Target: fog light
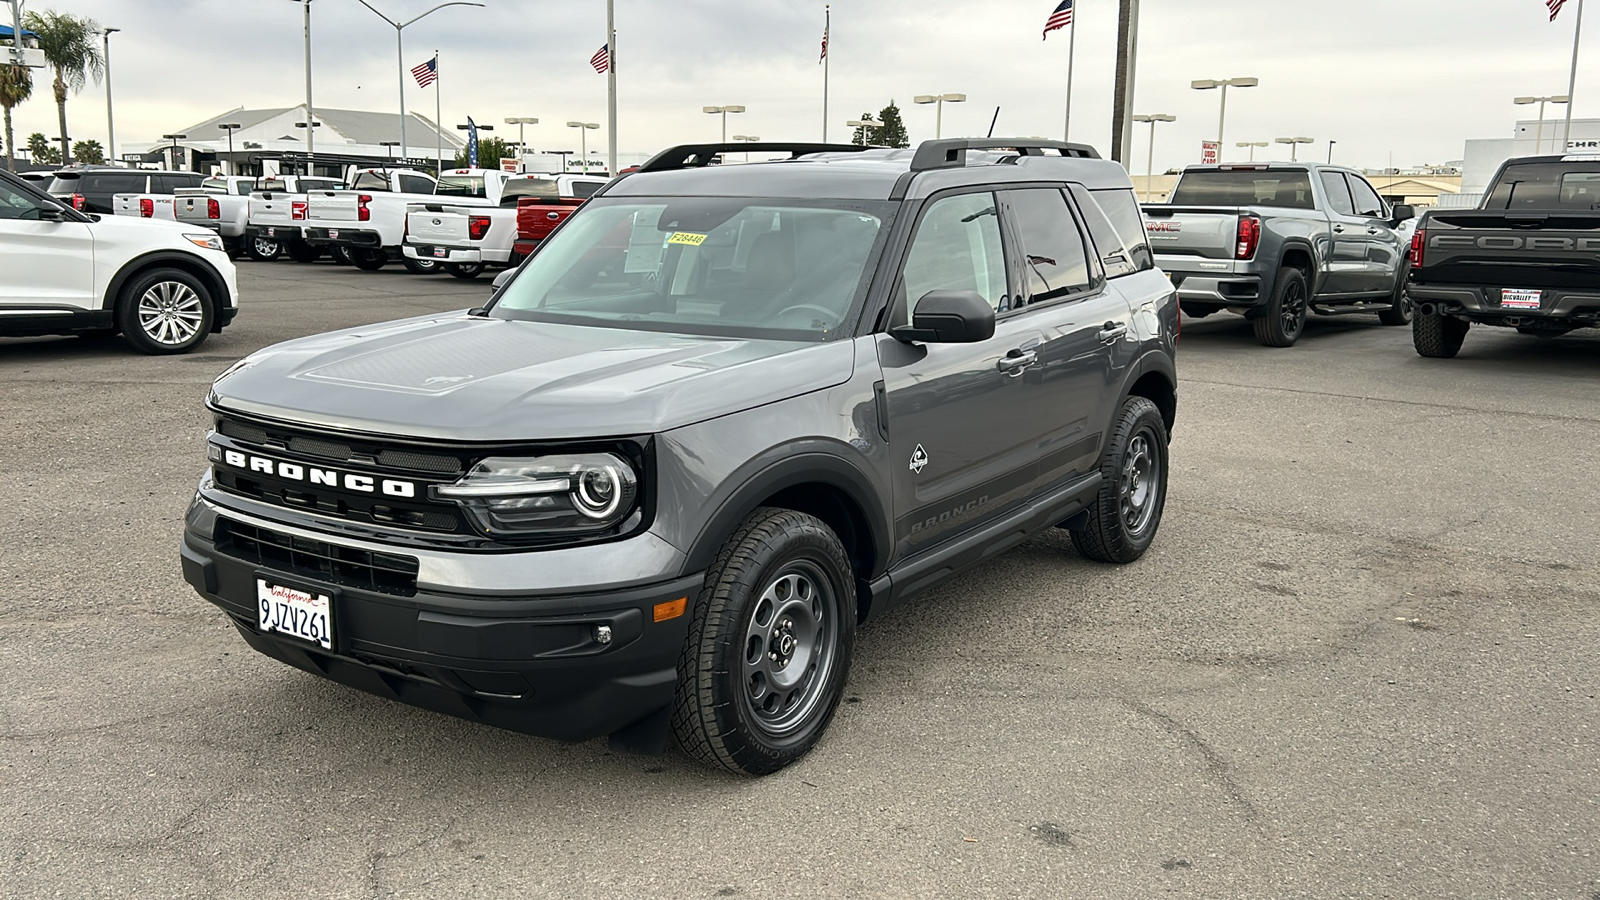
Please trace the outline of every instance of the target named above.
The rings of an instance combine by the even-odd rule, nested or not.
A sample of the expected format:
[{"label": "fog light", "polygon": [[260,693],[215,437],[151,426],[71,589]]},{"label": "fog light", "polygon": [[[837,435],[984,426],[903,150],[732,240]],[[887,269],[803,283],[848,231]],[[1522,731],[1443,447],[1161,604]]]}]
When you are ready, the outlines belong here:
[{"label": "fog light", "polygon": [[602,624],[594,627],[594,640],[598,643],[603,645],[608,644],[612,641],[613,635],[611,626]]}]

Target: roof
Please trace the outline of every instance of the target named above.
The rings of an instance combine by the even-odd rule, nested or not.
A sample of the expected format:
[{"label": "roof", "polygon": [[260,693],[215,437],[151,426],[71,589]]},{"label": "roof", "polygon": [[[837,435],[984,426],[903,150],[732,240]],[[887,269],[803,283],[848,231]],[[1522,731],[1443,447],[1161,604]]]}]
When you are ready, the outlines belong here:
[{"label": "roof", "polygon": [[[316,107],[315,112],[324,129],[330,129],[346,140],[361,145],[375,146],[398,137],[400,116],[396,113],[386,113]],[[225,123],[241,125],[241,132],[289,114],[297,114],[296,119],[304,117],[305,104],[289,107],[249,110],[240,108],[218,115],[179,131],[193,140],[211,140],[215,138],[218,126]],[[407,144],[418,148],[435,146],[440,136],[447,147],[459,149],[464,143],[452,133],[436,131],[431,120],[415,113],[407,113]],[[304,135],[290,134],[277,139],[302,140]]]}]

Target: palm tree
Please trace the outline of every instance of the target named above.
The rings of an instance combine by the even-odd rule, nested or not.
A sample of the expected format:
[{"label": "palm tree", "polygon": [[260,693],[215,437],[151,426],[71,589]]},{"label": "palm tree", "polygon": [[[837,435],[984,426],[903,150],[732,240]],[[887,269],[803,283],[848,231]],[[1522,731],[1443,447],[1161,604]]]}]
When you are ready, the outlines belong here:
[{"label": "palm tree", "polygon": [[24,23],[26,28],[34,32],[47,61],[55,71],[53,90],[58,106],[62,165],[70,164],[71,160],[65,108],[69,91],[75,93],[85,87],[91,78],[97,83],[104,74],[104,59],[100,39],[103,29],[94,19],[47,11],[43,13],[28,13]]},{"label": "palm tree", "polygon": [[30,70],[24,66],[0,66],[0,105],[4,111],[4,138],[8,171],[15,172],[15,149],[12,113],[12,108],[31,97],[33,86]]}]

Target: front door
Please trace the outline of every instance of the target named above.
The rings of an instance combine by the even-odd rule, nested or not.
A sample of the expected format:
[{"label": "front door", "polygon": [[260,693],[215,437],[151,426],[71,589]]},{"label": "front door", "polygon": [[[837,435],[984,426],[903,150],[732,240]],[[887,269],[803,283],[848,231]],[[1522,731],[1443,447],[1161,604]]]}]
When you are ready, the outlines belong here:
[{"label": "front door", "polygon": [[4,268],[0,275],[0,307],[67,307],[83,309],[95,306],[93,286],[93,243],[89,224],[77,221],[45,221],[41,215],[49,204],[0,180],[0,255]]},{"label": "front door", "polygon": [[1351,189],[1357,216],[1363,219],[1364,234],[1366,243],[1366,276],[1364,280],[1367,290],[1387,294],[1394,290],[1401,266],[1401,258],[1408,248],[1403,248],[1391,222],[1388,209],[1374,188],[1363,178],[1358,175],[1347,173],[1346,177]]}]

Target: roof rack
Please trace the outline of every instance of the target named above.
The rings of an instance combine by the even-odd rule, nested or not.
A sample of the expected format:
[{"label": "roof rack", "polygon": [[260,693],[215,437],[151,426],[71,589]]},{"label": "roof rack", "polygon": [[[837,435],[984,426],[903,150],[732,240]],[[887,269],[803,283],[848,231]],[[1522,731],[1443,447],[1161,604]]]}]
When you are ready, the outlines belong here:
[{"label": "roof rack", "polygon": [[804,143],[778,142],[743,142],[732,144],[722,143],[677,145],[661,152],[638,168],[639,172],[669,171],[708,166],[718,155],[726,153],[763,152],[789,152],[792,159],[808,154],[827,152],[858,152],[881,148],[850,144]]},{"label": "roof rack", "polygon": [[1098,152],[1091,145],[1039,139],[939,139],[922,142],[918,147],[911,163],[911,172],[964,167],[968,150],[1014,150],[1022,156],[1043,156],[1046,149],[1054,149],[1063,157],[1100,159]]}]

